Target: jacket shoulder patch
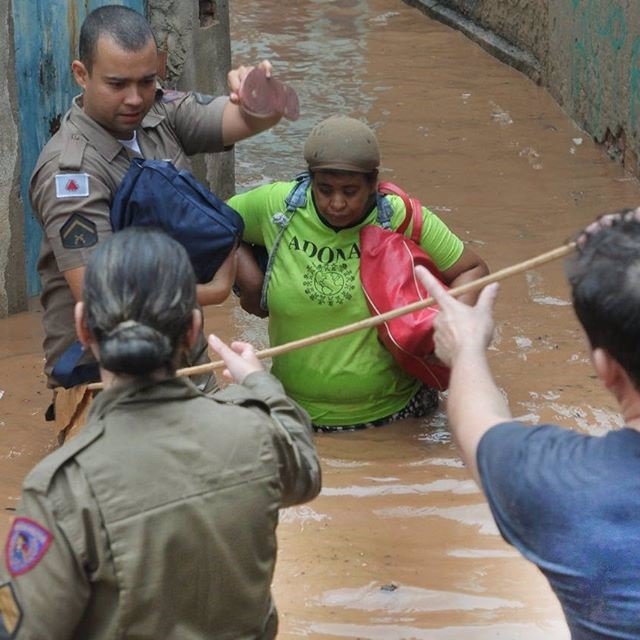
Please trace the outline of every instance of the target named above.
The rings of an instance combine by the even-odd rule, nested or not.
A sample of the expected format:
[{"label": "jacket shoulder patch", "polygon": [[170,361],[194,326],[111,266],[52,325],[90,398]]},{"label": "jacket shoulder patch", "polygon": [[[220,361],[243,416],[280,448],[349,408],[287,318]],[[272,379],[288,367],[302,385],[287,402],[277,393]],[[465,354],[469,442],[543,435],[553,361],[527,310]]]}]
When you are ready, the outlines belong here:
[{"label": "jacket shoulder patch", "polygon": [[14,520],[8,536],[5,551],[5,559],[7,568],[10,574],[15,577],[24,574],[35,567],[46,553],[53,539],[52,533],[36,522],[28,518],[18,517]]},{"label": "jacket shoulder patch", "polygon": [[55,176],[56,192],[57,199],[64,198],[75,198],[86,197],[90,194],[89,185],[89,176],[85,173],[74,173],[72,174],[58,174]]}]

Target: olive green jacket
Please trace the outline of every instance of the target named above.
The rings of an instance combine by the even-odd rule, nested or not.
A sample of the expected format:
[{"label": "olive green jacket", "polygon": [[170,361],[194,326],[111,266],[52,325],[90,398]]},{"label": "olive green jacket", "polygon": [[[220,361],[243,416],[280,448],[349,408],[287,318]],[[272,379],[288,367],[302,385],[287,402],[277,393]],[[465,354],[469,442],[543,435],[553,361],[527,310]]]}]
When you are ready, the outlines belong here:
[{"label": "olive green jacket", "polygon": [[276,558],[276,529],[279,508],[311,500],[320,491],[321,475],[307,414],[285,395],[280,383],[266,372],[250,374],[242,386],[233,385],[209,398],[187,380],[177,378],[159,383],[140,383],[103,391],[94,401],[86,428],[76,438],[44,459],[29,475],[24,483],[22,504],[8,539],[6,559],[0,568],[0,637],[27,640],[146,638],[191,640],[216,638],[233,640],[275,637],[278,621],[269,591]]}]

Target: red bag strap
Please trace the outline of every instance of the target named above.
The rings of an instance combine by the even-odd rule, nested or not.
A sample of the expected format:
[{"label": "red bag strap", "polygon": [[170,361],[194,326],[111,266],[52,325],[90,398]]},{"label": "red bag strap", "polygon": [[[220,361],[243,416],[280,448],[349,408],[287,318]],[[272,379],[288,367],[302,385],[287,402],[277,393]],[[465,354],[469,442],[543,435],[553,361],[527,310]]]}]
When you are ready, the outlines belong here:
[{"label": "red bag strap", "polygon": [[412,240],[418,244],[420,244],[421,233],[423,220],[421,203],[418,199],[410,196],[399,187],[393,183],[389,182],[382,182],[378,184],[378,189],[379,193],[396,195],[402,199],[405,206],[405,218],[396,230],[399,233],[404,234],[411,220],[413,219],[413,224],[411,236]]}]

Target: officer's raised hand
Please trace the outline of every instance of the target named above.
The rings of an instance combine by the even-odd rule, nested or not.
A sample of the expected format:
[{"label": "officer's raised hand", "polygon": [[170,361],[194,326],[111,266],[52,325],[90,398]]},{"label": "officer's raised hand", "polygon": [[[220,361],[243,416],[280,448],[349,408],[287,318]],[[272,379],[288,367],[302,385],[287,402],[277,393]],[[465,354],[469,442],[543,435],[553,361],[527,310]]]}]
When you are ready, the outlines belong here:
[{"label": "officer's raised hand", "polygon": [[223,377],[241,384],[248,375],[252,373],[265,370],[257,357],[254,349],[252,345],[246,342],[236,341],[232,342],[230,346],[226,344],[215,335],[210,334],[208,338],[208,343],[212,350],[216,352],[224,361],[227,367],[223,372]]}]

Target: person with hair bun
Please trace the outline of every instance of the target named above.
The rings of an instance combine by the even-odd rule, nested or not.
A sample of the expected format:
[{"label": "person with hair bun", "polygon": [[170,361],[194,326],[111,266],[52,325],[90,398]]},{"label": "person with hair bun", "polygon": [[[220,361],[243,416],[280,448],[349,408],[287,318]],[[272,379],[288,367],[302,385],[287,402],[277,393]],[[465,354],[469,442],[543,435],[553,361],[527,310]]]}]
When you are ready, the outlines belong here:
[{"label": "person with hair bun", "polygon": [[184,248],[162,232],[149,228],[129,228],[106,239],[91,256],[84,277],[83,300],[76,305],[75,320],[80,341],[97,357],[105,389],[94,399],[86,426],[77,436],[40,462],[24,481],[22,501],[6,542],[5,561],[0,568],[0,638],[100,639],[123,638],[205,639],[212,638],[275,638],[278,620],[270,591],[276,557],[276,528],[279,508],[312,500],[321,489],[320,467],[307,414],[286,396],[280,382],[264,371],[251,346],[240,342],[228,346],[209,335],[209,344],[226,362],[225,376],[238,382],[211,396],[203,393],[187,378],[175,377],[177,363],[199,334],[202,318],[197,305],[194,273]]},{"label": "person with hair bun", "polygon": [[[337,114],[322,121],[312,128],[303,148],[308,172],[297,181],[267,184],[230,198],[229,203],[245,220],[244,242],[267,249],[269,256],[266,279],[246,247],[241,247],[236,285],[244,309],[257,315],[269,315],[269,337],[273,347],[368,318],[369,311],[360,280],[359,232],[365,225],[380,224],[379,212],[386,207],[391,228],[396,230],[406,216],[402,199],[394,195],[381,196],[378,191],[379,145],[374,131],[361,120]],[[348,430],[385,424],[404,418],[426,416],[438,406],[438,393],[403,371],[379,340],[376,328],[372,328],[274,357],[272,372],[281,380],[287,392],[310,413],[315,429],[322,431]],[[448,286],[458,286],[488,274],[487,264],[425,206],[420,246],[432,259]],[[472,292],[460,297],[465,302],[474,303],[476,296]]]}]

